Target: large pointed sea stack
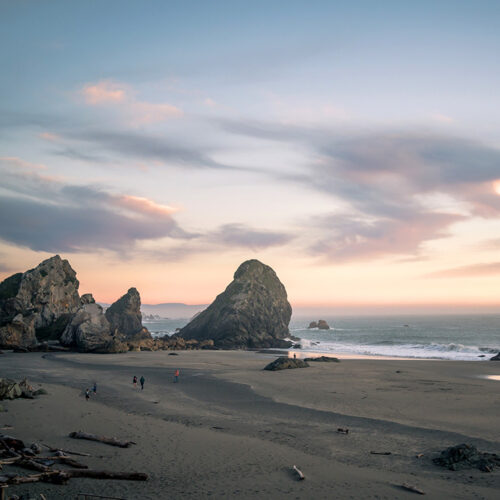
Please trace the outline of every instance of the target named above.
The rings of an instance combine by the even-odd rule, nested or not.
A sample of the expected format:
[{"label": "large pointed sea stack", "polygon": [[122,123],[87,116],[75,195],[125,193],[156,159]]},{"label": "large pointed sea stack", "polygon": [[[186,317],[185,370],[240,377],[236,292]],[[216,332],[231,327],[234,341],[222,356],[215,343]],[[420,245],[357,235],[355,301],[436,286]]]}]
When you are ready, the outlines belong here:
[{"label": "large pointed sea stack", "polygon": [[36,268],[20,273],[15,274],[0,283],[0,346],[7,346],[14,345],[27,346],[35,343],[40,340],[55,339],[59,338],[70,318],[76,311],[80,305],[80,299],[78,291],[79,284],[74,271],[67,260],[63,260],[58,254],[40,263]]},{"label": "large pointed sea stack", "polygon": [[289,333],[288,326],[292,312],[285,288],[278,278],[273,269],[257,260],[249,260],[241,264],[234,275],[234,279],[228,286],[224,292],[219,295],[211,305],[197,316],[176,335],[188,339],[195,339],[199,340],[212,339],[217,347],[230,348],[275,347],[289,347],[291,343],[283,340]]},{"label": "large pointed sea stack", "polygon": [[147,329],[142,324],[142,314],[140,310],[141,304],[140,295],[136,288],[130,288],[127,293],[115,302],[106,310],[105,315],[110,325],[113,336],[120,336],[125,340],[151,339],[151,335]]}]

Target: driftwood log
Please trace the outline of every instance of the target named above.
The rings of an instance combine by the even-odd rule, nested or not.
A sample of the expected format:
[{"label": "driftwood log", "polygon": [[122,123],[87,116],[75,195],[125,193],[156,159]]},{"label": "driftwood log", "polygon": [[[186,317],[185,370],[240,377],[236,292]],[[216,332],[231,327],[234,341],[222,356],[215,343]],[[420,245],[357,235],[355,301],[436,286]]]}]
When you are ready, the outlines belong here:
[{"label": "driftwood log", "polygon": [[72,478],[82,477],[96,479],[121,480],[146,481],[148,479],[148,475],[144,473],[132,472],[117,472],[98,470],[83,470],[71,470],[65,471],[57,470],[44,472],[27,476],[20,476],[16,474],[7,474],[0,476],[0,485],[13,485],[40,482],[45,482],[59,484],[65,484]]},{"label": "driftwood log", "polygon": [[77,432],[70,432],[69,437],[76,439],[82,439],[100,442],[110,445],[125,448],[130,447],[131,445],[136,443],[132,441],[122,441],[112,437],[99,436],[79,431]]},{"label": "driftwood log", "polygon": [[294,464],[293,469],[297,474],[298,476],[298,480],[304,480],[305,478],[304,474],[303,474]]},{"label": "driftwood log", "polygon": [[91,456],[90,454],[86,453],[71,451],[63,449],[50,446],[42,443],[42,444],[52,452],[61,452],[65,454],[71,455],[86,456]]},{"label": "driftwood log", "polygon": [[408,491],[422,495],[425,495],[425,492],[422,490],[412,485],[406,484],[408,483],[403,483],[400,487]]}]

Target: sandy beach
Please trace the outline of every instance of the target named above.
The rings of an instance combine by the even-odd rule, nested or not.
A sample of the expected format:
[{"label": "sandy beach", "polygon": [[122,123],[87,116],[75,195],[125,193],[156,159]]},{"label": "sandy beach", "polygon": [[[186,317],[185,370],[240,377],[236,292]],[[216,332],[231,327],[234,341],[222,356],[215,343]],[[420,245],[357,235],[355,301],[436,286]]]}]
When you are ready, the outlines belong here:
[{"label": "sandy beach", "polygon": [[[0,413],[0,431],[22,439],[92,454],[82,460],[94,469],[147,472],[151,478],[146,482],[73,479],[65,486],[43,484],[9,487],[9,494],[44,494],[47,499],[76,498],[80,492],[128,499],[149,498],[414,498],[416,494],[399,488],[405,482],[426,491],[426,498],[497,499],[500,488],[500,469],[487,474],[478,470],[449,471],[431,463],[443,448],[465,442],[477,446],[479,450],[500,453],[500,381],[485,377],[500,375],[500,363],[414,360],[344,359],[339,363],[314,363],[310,368],[272,372],[261,370],[276,355],[241,351],[183,351],[172,357],[166,352],[133,352],[122,355],[6,353],[0,357],[0,376],[19,380],[26,375],[32,384],[41,384],[50,394],[36,399],[2,402],[7,412]],[[69,439],[68,434],[77,430],[131,440],[138,444],[124,450],[99,443]],[[97,381],[97,394],[86,403],[83,391]],[[132,385],[133,375],[146,377],[144,392]],[[295,464],[306,475],[306,481],[297,481],[292,469]],[[173,373],[178,367],[181,371],[179,384],[173,384]],[[349,428],[349,434],[338,433],[337,428]]]}]

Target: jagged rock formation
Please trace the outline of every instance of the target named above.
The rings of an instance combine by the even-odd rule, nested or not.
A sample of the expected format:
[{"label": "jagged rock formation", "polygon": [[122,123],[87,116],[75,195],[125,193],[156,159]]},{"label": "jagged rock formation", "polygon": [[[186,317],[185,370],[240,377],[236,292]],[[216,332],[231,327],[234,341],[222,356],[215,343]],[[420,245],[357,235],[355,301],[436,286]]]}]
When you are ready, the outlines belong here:
[{"label": "jagged rock formation", "polygon": [[0,283],[0,346],[8,347],[14,345],[27,346],[35,343],[39,340],[58,339],[80,304],[80,298],[78,292],[79,283],[75,272],[67,261],[57,255],[42,262],[35,268],[23,273],[17,273]]},{"label": "jagged rock formation", "polygon": [[264,370],[272,371],[285,370],[283,369],[305,368],[310,366],[305,360],[281,357],[275,360],[264,367]]},{"label": "jagged rock formation", "polygon": [[110,306],[105,313],[106,318],[110,325],[112,335],[127,340],[151,339],[151,335],[147,329],[142,324],[142,315],[140,310],[141,304],[140,295],[136,288],[130,288],[128,292]]},{"label": "jagged rock formation", "polygon": [[66,327],[60,339],[61,344],[81,351],[90,352],[103,349],[111,343],[113,339],[111,335],[110,326],[104,314],[101,306],[96,304],[92,294],[86,294],[81,297],[81,306]]},{"label": "jagged rock formation", "polygon": [[292,310],[288,302],[285,288],[271,267],[263,264],[257,260],[248,260],[240,265],[234,275],[234,279],[209,307],[200,313],[176,335],[188,339],[195,339],[200,340],[213,339],[216,347],[231,348],[264,347],[288,347],[292,344],[282,339],[289,334],[288,326]]}]

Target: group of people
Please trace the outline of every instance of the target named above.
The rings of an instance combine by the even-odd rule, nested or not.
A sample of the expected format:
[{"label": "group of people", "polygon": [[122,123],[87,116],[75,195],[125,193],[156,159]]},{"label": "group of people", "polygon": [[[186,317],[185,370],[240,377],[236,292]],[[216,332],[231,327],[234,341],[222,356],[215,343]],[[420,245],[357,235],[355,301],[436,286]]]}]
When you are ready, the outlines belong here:
[{"label": "group of people", "polygon": [[[133,379],[133,386],[137,388],[137,383],[139,382],[141,386],[141,390],[145,389],[144,388],[145,381],[145,377],[141,376],[139,380],[134,374]],[[174,373],[174,378],[173,382],[176,383],[179,381],[180,371],[179,369],[176,369]],[[90,399],[91,391],[88,387],[85,391],[85,397],[87,401]],[[92,393],[96,394],[97,392],[97,384],[95,381],[92,388]]]},{"label": "group of people", "polygon": [[[88,387],[85,391],[85,397],[87,401],[90,399],[90,395],[91,393],[89,388]],[[93,394],[96,394],[97,392],[97,384],[98,383],[94,382],[92,389]]]},{"label": "group of people", "polygon": [[[173,382],[176,383],[179,381],[180,371],[179,369],[176,369],[174,373],[174,378]],[[141,386],[141,390],[145,389],[144,388],[145,379],[144,376],[140,376],[142,377],[139,380],[139,382]],[[136,387],[137,387],[138,378],[134,374],[133,379],[133,386]]]},{"label": "group of people", "polygon": [[[145,389],[144,388],[145,379],[142,375],[139,381],[141,386],[141,390]],[[138,381],[137,376],[134,375],[133,379],[133,383],[134,387],[137,387],[137,383]]]}]

